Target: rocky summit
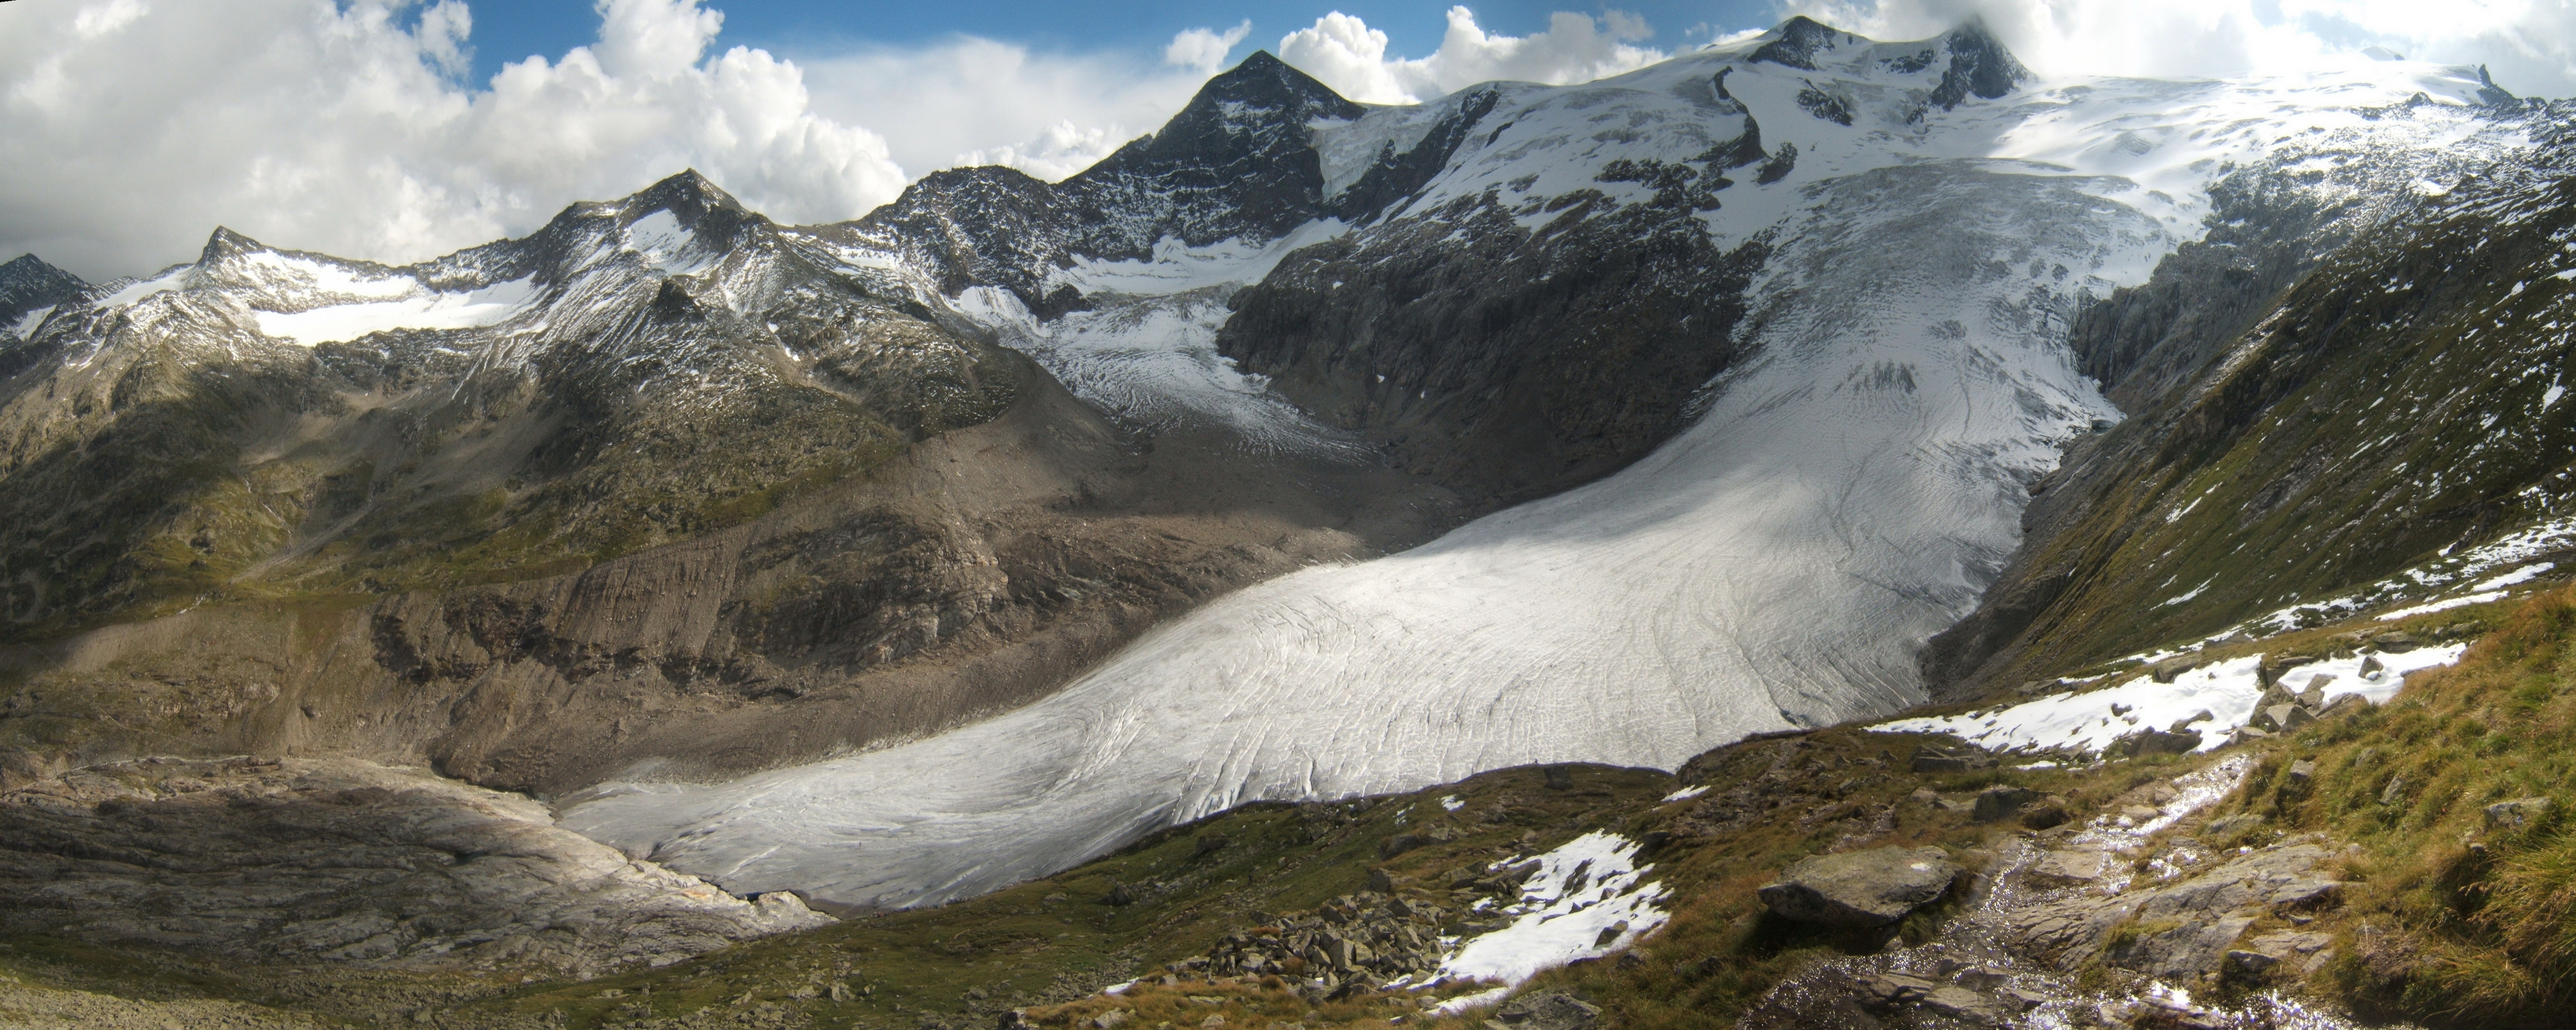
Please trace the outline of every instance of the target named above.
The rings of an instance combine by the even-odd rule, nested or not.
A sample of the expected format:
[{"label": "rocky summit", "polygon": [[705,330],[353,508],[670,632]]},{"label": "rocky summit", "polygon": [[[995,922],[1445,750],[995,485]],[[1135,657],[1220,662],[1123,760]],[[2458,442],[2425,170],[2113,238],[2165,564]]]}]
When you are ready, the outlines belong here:
[{"label": "rocky summit", "polygon": [[564,210],[528,234],[401,266],[299,251],[213,226],[193,261],[92,283],[26,255],[0,270],[0,1022],[41,1026],[1178,1028],[2141,1027],[2557,1026],[2568,1002],[2576,540],[2576,372],[2576,107],[2511,96],[2482,69],[2358,55],[2296,74],[2182,81],[2037,75],[1979,20],[1922,40],[1876,41],[1806,18],[1590,83],[1485,82],[1413,105],[1358,104],[1267,52],[1214,76],[1163,126],[1058,182],[995,166],[936,170],[854,221],[782,225],[693,171]]}]

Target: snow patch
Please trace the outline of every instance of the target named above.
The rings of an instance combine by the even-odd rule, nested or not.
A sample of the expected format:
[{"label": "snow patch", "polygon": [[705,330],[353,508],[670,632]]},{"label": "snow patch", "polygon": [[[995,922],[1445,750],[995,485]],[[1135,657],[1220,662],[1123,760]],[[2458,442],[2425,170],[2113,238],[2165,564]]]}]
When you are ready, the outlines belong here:
[{"label": "snow patch", "polygon": [[[2264,690],[2259,679],[2260,654],[2221,661],[2183,674],[2167,685],[2144,675],[2099,691],[2057,694],[2021,704],[1980,712],[1896,720],[1871,726],[1874,731],[1896,733],[1947,733],[1997,752],[2046,751],[2096,753],[2122,737],[2149,729],[2168,729],[2205,711],[2211,714],[2188,727],[2202,733],[2201,752],[2222,746],[2230,732],[2248,722]],[[2409,673],[2456,663],[2466,647],[2465,643],[2310,662],[2283,669],[2278,682],[2296,694],[2318,676],[2331,677],[2324,689],[2328,700],[2349,692],[2379,705],[2394,697]],[[2365,676],[2361,665],[2373,658],[2383,667]]]},{"label": "snow patch", "polygon": [[2402,608],[2376,616],[2376,621],[2392,621],[2495,601],[2505,597],[2507,592],[2502,590],[2480,592]]},{"label": "snow patch", "polygon": [[171,269],[151,279],[137,281],[118,290],[99,300],[95,306],[102,308],[113,308],[131,305],[159,293],[180,289],[187,284],[194,267],[182,265]]},{"label": "snow patch", "polygon": [[701,273],[714,266],[721,256],[704,246],[694,233],[683,227],[675,214],[667,210],[657,210],[634,221],[625,231],[625,250],[636,254],[649,267],[666,275],[691,275]]},{"label": "snow patch", "polygon": [[1440,798],[1438,802],[1445,811],[1454,812],[1464,807],[1464,803],[1454,795],[1448,795]]},{"label": "snow patch", "polygon": [[262,334],[309,347],[323,343],[355,340],[375,332],[404,329],[447,330],[488,327],[508,320],[526,309],[540,293],[531,279],[518,279],[463,293],[431,293],[399,300],[329,306],[293,313],[255,311]]},{"label": "snow patch", "polygon": [[16,323],[12,330],[13,334],[23,339],[30,338],[32,334],[55,309],[52,304],[28,312]]},{"label": "snow patch", "polygon": [[1662,803],[1669,803],[1692,799],[1704,795],[1710,788],[1706,785],[1699,785],[1673,791],[1662,798]]},{"label": "snow patch", "polygon": [[[1500,911],[1517,918],[1508,926],[1468,939],[1442,963],[1438,975],[1450,979],[1498,981],[1514,986],[1544,970],[1619,950],[1669,919],[1661,904],[1668,890],[1643,878],[1653,867],[1633,864],[1640,844],[1616,833],[1594,831],[1535,857],[1541,867],[1525,884],[1519,900]],[[1492,864],[1498,870],[1530,860],[1515,857]],[[1600,938],[1615,926],[1621,929],[1606,943]]]}]

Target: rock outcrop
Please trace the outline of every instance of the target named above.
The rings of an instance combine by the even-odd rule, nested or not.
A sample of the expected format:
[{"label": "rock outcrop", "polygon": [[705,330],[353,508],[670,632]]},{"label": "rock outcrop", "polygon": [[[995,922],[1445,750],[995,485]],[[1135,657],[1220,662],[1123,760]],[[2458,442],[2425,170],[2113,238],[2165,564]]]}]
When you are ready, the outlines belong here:
[{"label": "rock outcrop", "polygon": [[1947,894],[1962,871],[1940,848],[1886,848],[1808,857],[1783,872],[1778,882],[1759,888],[1760,897],[1772,914],[1793,921],[1840,928],[1867,928],[1888,925]]},{"label": "rock outcrop", "polygon": [[106,942],[142,943],[254,960],[351,963],[425,969],[544,965],[582,976],[632,964],[666,964],[743,940],[830,923],[790,894],[738,898],[701,880],[635,860],[554,825],[544,804],[407,770],[350,759],[190,761],[159,759],[83,769],[0,795],[1,927]]}]

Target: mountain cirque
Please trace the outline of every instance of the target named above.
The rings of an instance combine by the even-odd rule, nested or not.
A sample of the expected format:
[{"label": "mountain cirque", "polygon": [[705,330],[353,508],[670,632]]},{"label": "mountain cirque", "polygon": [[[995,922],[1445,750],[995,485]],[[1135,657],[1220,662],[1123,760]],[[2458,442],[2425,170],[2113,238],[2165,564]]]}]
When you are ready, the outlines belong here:
[{"label": "mountain cirque", "polygon": [[[195,263],[95,286],[23,257],[0,276],[0,885],[5,935],[395,977],[604,977],[624,985],[546,1001],[642,1022],[685,991],[697,1019],[785,1025],[827,1003],[948,1026],[895,984],[935,984],[987,1021],[1003,976],[1055,1027],[1282,995],[1279,1017],[1373,1019],[1368,981],[1141,985],[1142,999],[1094,995],[1150,952],[1288,967],[1286,937],[1406,897],[1402,972],[1458,959],[1439,932],[1522,947],[1450,895],[1544,854],[1572,906],[1587,841],[1632,857],[1639,919],[1680,883],[1671,930],[1589,925],[1554,956],[1656,955],[1587,969],[1745,1012],[1783,965],[1715,976],[1717,956],[1812,941],[1751,916],[1759,884],[1815,852],[1938,844],[1971,871],[2022,858],[2111,869],[2237,782],[2156,796],[2177,755],[2136,755],[2137,769],[1901,765],[1877,734],[1812,728],[2045,675],[2280,669],[2283,656],[2117,655],[2194,636],[2219,651],[2467,585],[2531,583],[2558,553],[2566,283],[2564,107],[2516,101],[2470,70],[2397,62],[2277,81],[2039,83],[1976,24],[1931,40],[1878,44],[1798,18],[1762,38],[1575,87],[1492,82],[1407,109],[1354,105],[1265,53],[1214,79],[1162,130],[1060,184],[993,167],[937,172],[856,222],[780,227],[687,173],[619,201],[574,205],[534,234],[399,268],[282,250],[218,229]],[[2073,962],[2204,977],[2263,915],[2173,936],[2085,893]],[[2327,854],[2264,829],[2286,809],[2231,824],[2255,859],[2189,854],[2194,918],[2252,907],[2215,887],[2258,873],[2306,883]],[[1894,946],[1867,976],[1772,1000],[1779,1019],[1958,1000]],[[1985,853],[1996,779],[2120,843]],[[1967,885],[1864,943],[1906,946],[1986,895]],[[2279,748],[2377,724],[2347,704]],[[2413,639],[2403,630],[2297,643],[2333,655]],[[1682,769],[1684,791],[1652,769],[1501,768],[1574,759]],[[1443,785],[1392,806],[1318,800]],[[853,987],[863,946],[888,998]],[[445,998],[382,1006],[437,1023]],[[2385,411],[2340,402],[2392,380]]]}]

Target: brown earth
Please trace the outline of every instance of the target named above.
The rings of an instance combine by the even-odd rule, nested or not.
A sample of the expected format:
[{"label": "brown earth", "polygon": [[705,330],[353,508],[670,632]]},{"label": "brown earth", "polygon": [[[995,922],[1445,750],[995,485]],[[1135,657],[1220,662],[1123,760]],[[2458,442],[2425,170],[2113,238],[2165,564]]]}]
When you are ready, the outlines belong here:
[{"label": "brown earth", "polygon": [[418,762],[484,786],[558,794],[625,772],[712,777],[812,759],[946,727],[1043,696],[1153,625],[1224,592],[1310,564],[1363,558],[1425,539],[1462,515],[1447,491],[1366,462],[1252,453],[1217,430],[1135,436],[1105,420],[1031,365],[1030,385],[1002,418],[931,437],[874,470],[742,525],[597,564],[576,573],[442,592],[216,606],[0,651],[0,784],[19,785],[53,770],[144,755],[286,755],[349,751],[388,763]]}]

